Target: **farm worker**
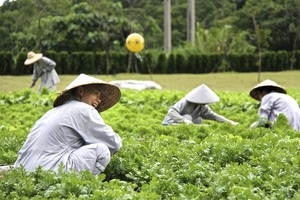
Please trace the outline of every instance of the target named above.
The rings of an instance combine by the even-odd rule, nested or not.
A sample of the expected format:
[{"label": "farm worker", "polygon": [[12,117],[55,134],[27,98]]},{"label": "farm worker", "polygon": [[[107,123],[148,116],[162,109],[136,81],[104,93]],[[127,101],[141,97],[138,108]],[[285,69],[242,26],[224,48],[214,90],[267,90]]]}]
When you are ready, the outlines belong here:
[{"label": "farm worker", "polygon": [[211,110],[207,104],[218,102],[220,99],[206,84],[202,84],[191,91],[187,94],[181,100],[170,107],[167,114],[162,123],[164,125],[183,123],[188,124],[201,124],[204,119],[213,120],[220,122],[228,122],[234,125],[239,124],[222,116],[217,114]]},{"label": "farm worker", "polygon": [[27,53],[27,58],[24,63],[25,65],[29,65],[34,64],[33,67],[32,84],[31,82],[30,88],[34,87],[38,79],[41,78],[41,82],[39,86],[38,90],[41,91],[42,87],[46,87],[51,90],[55,90],[56,88],[56,84],[61,81],[60,80],[57,73],[55,69],[56,65],[56,63],[52,60],[51,59],[44,56],[40,53],[37,53],[37,54],[32,51],[31,51]]},{"label": "farm worker", "polygon": [[270,127],[276,120],[279,114],[283,114],[287,118],[289,123],[294,130],[300,131],[300,109],[296,100],[289,96],[284,88],[275,82],[268,79],[253,87],[250,92],[249,95],[256,100],[261,101],[260,107],[258,111],[259,119],[255,122],[251,124],[250,128],[254,128],[259,126]]},{"label": "farm worker", "polygon": [[120,98],[121,93],[118,87],[84,74],[81,74],[72,82],[58,95],[53,104],[53,108],[43,115],[34,125],[25,142],[18,153],[18,157],[13,167],[18,167],[22,166],[29,171],[33,171],[39,166],[46,170],[51,170],[58,171],[60,165],[64,166],[64,171],[74,170],[78,172],[82,170],[89,170],[94,176],[103,172],[110,161],[111,155],[120,150],[122,143],[120,136],[108,125],[105,123],[99,113],[104,111],[110,108],[116,104]]}]

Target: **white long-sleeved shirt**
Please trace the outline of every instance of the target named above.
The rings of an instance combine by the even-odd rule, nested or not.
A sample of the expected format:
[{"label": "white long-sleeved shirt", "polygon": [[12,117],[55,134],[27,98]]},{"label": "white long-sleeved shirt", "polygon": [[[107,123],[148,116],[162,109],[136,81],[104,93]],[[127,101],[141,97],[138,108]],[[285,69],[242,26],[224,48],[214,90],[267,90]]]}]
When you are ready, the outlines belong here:
[{"label": "white long-sleeved shirt", "polygon": [[39,86],[38,90],[41,91],[42,87],[46,87],[53,90],[56,89],[56,84],[61,81],[60,80],[57,73],[55,69],[56,65],[56,63],[52,60],[46,57],[42,57],[40,60],[34,63],[33,75],[32,76],[32,81],[35,82],[40,78],[41,78],[41,83]]},{"label": "white long-sleeved shirt", "polygon": [[[62,105],[54,108],[53,108],[46,113],[36,122],[22,147],[18,153],[18,157],[14,165],[16,167],[23,165],[27,170],[34,171],[39,165],[44,169],[49,169],[57,171],[61,163],[65,165],[68,161],[70,154],[84,145],[99,143],[105,144],[109,149],[112,154],[119,150],[123,144],[118,134],[114,132],[112,128],[104,123],[103,119],[95,108],[85,103],[75,100],[71,100]],[[94,161],[89,161],[92,163],[85,163],[88,165],[95,165]],[[84,160],[79,162],[85,162]]]},{"label": "white long-sleeved shirt", "polygon": [[228,122],[232,123],[234,122],[222,116],[217,114],[210,109],[208,105],[202,105],[188,102],[185,98],[184,98],[179,101],[169,108],[167,115],[164,120],[162,124],[170,124],[183,123],[185,120],[184,115],[189,115],[194,119],[200,117],[203,119],[214,120],[220,122]]},{"label": "white long-sleeved shirt", "polygon": [[286,94],[275,92],[271,92],[263,97],[261,101],[261,105],[258,111],[259,116],[267,119],[274,123],[279,114],[284,114],[288,120],[293,129],[296,130],[300,131],[300,109],[298,105],[297,101],[290,96]]}]

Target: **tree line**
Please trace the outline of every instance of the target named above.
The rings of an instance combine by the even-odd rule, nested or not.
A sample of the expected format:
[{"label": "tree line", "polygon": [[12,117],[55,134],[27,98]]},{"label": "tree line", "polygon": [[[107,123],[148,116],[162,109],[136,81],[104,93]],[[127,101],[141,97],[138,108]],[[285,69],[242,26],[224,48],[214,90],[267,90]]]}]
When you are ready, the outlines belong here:
[{"label": "tree line", "polygon": [[[130,58],[130,53],[110,52],[109,57],[110,63],[109,68],[106,64],[106,56],[105,52],[74,52],[70,53],[66,52],[47,51],[47,55],[57,62],[56,71],[60,74],[78,74],[82,73],[95,74],[106,74],[129,73],[154,74],[185,74],[189,73],[198,74],[220,72],[230,71],[239,72],[257,72],[256,62],[257,58],[257,54],[227,54],[227,69],[222,64],[224,57],[222,54],[192,54],[187,56],[180,53],[168,53],[162,52],[158,55],[151,53],[141,53],[143,61],[141,61],[133,57],[132,60],[132,65],[129,69],[125,64]],[[0,71],[0,75],[23,75],[32,73],[33,67],[31,66],[23,66],[24,61],[27,57],[26,53],[20,53],[15,65],[12,61],[13,57],[11,52],[0,52],[0,60],[1,66]],[[288,51],[283,51],[273,52],[269,51],[263,53],[262,65],[264,66],[261,71],[266,72],[285,71],[289,70]],[[300,62],[295,62],[295,70],[300,70]],[[300,51],[297,51],[296,55],[297,61],[300,61]]]},{"label": "tree line", "polygon": [[[10,1],[6,0],[0,8],[0,47],[1,51],[11,51],[15,61],[21,53],[33,50],[40,52],[55,51],[65,51],[70,53],[76,51],[106,52],[108,59],[111,51],[127,52],[124,44],[127,36],[133,32],[140,33],[145,39],[145,51],[159,52],[163,51],[164,39],[164,0],[149,0],[145,1],[133,0],[50,0],[22,0]],[[192,54],[210,54],[215,53],[223,55],[223,61],[225,68],[228,61],[228,55],[234,53],[238,54],[245,53],[254,53],[263,56],[265,51],[289,51],[290,70],[294,68],[296,61],[296,52],[299,48],[300,26],[300,0],[264,0],[260,1],[254,0],[198,0],[194,2],[195,10],[195,42],[192,46],[187,40],[187,24],[188,0],[171,0],[171,23],[172,53],[179,53],[188,56]],[[257,66],[261,67],[262,58],[258,57]],[[105,63],[109,66],[109,58]]]}]

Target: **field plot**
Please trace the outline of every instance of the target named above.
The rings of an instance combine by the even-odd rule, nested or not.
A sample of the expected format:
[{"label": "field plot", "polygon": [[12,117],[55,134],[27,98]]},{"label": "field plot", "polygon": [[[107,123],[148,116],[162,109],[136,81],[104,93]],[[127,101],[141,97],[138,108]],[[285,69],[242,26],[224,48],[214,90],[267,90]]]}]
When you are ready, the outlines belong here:
[{"label": "field plot", "polygon": [[[222,101],[211,105],[212,110],[238,122],[238,126],[210,121],[204,121],[204,126],[189,125],[163,126],[161,123],[169,107],[185,95],[184,91],[166,90],[156,90],[136,91],[123,89],[120,102],[111,109],[101,114],[106,123],[110,125],[123,138],[123,148],[114,156],[103,174],[95,177],[87,172],[67,174],[63,172],[55,173],[38,169],[30,174],[21,169],[14,169],[8,173],[4,173],[0,179],[0,199],[296,199],[300,198],[300,144],[300,133],[290,129],[285,118],[281,116],[272,129],[261,128],[249,129],[250,124],[257,119],[257,109],[259,104],[248,96],[247,92],[216,91]],[[52,107],[52,102],[57,94],[44,90],[41,95],[33,90],[26,90],[8,93],[0,93],[0,136],[1,140],[0,149],[0,165],[12,165],[16,159],[18,151],[25,140],[34,122],[48,110]],[[288,93],[300,102],[300,89],[290,89]]]}]

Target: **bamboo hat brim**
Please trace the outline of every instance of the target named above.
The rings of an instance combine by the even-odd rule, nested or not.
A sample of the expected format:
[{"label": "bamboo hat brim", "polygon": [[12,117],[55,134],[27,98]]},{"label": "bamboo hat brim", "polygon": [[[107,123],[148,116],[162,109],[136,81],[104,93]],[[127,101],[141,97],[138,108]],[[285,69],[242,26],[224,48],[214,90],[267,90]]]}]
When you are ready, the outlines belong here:
[{"label": "bamboo hat brim", "polygon": [[202,84],[188,93],[185,97],[188,102],[199,104],[206,104],[218,102],[220,99],[207,85],[203,84]]},{"label": "bamboo hat brim", "polygon": [[287,93],[284,87],[281,86],[275,82],[271,80],[268,79],[264,81],[255,86],[251,89],[249,94],[252,98],[257,100],[260,101],[259,96],[259,92],[261,88],[266,87],[272,87],[273,90],[277,92],[285,94]]},{"label": "bamboo hat brim", "polygon": [[34,63],[39,60],[43,57],[43,54],[39,53],[37,54],[32,51],[30,51],[29,53],[28,51],[27,58],[24,63],[25,65],[29,65]]},{"label": "bamboo hat brim", "polygon": [[97,112],[102,112],[110,108],[116,104],[119,100],[121,96],[121,92],[119,88],[116,86],[108,83],[99,79],[89,76],[85,74],[80,74],[76,79],[67,86],[64,90],[60,92],[56,99],[54,100],[53,107],[55,107],[59,106],[63,104],[70,99],[69,91],[77,87],[87,85],[95,85],[95,84],[100,86],[101,98],[100,96],[101,101],[99,105],[95,108],[99,111]]}]

